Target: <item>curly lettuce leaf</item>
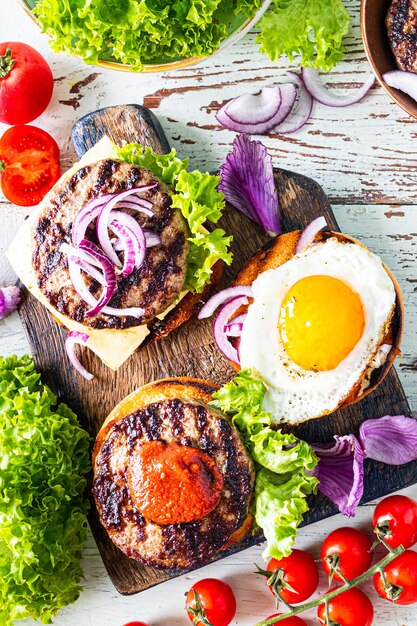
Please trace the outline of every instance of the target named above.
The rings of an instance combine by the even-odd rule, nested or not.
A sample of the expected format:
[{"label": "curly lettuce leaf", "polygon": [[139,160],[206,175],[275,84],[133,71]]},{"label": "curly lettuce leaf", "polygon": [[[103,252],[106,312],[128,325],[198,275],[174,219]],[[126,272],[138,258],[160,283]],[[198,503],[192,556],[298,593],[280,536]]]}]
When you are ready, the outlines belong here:
[{"label": "curly lettuce leaf", "polygon": [[142,70],[145,63],[152,63],[159,59],[174,59],[178,57],[206,56],[212,53],[227,36],[227,26],[217,17],[218,7],[222,4],[222,0],[177,0],[170,2],[163,0],[39,0],[34,10],[43,31],[51,37],[50,43],[53,50],[79,56],[87,63],[95,64],[101,58],[110,58],[131,65],[134,70]]},{"label": "curly lettuce leaf", "polygon": [[86,484],[86,474],[89,469],[89,435],[79,426],[76,416],[66,405],[57,403],[57,399],[50,389],[42,384],[31,357],[0,357],[0,451],[0,623],[4,626],[12,626],[13,621],[29,617],[49,623],[60,608],[77,599],[81,589],[79,583],[83,576],[80,564],[80,554],[86,539],[87,529],[86,512],[88,507],[84,495]]},{"label": "curly lettuce leaf", "polygon": [[276,61],[284,54],[292,61],[295,55],[301,55],[300,64],[305,67],[312,67],[326,71],[330,71],[335,64],[344,57],[345,49],[342,42],[343,37],[349,32],[350,18],[341,0],[274,0],[267,13],[261,18],[259,25],[261,32],[257,37],[255,41],[260,44],[260,51],[267,53],[271,60]]},{"label": "curly lettuce leaf", "polygon": [[212,404],[230,416],[234,424],[241,432],[247,447],[256,464],[255,494],[253,508],[256,523],[263,530],[267,543],[264,558],[271,556],[278,559],[289,554],[293,545],[299,524],[308,508],[306,497],[315,491],[318,481],[311,473],[317,464],[318,460],[310,446],[293,435],[271,428],[272,416],[263,409],[263,401],[267,389],[263,381],[253,377],[250,370],[243,370],[230,382],[213,394],[214,400]]},{"label": "curly lettuce leaf", "polygon": [[232,256],[228,249],[232,240],[232,236],[226,236],[224,230],[217,228],[209,233],[203,226],[206,222],[217,223],[221,216],[225,206],[225,199],[223,194],[217,191],[219,177],[197,171],[188,172],[188,159],[181,160],[176,155],[175,149],[165,155],[157,155],[148,147],[143,147],[138,144],[129,144],[118,149],[118,156],[125,161],[143,166],[152,171],[160,180],[174,187],[174,193],[172,197],[172,206],[180,210],[188,225],[190,249],[188,260],[187,274],[184,288],[193,292],[201,292],[210,280],[214,263],[220,259],[229,265],[232,260]]}]

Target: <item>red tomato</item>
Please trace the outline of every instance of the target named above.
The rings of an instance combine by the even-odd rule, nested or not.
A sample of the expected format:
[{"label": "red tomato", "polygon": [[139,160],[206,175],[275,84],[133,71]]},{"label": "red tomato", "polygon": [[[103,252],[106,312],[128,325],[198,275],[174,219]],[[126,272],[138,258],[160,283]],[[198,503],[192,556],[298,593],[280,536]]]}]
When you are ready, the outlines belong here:
[{"label": "red tomato", "polygon": [[124,626],[149,626],[146,623],[138,621],[134,621],[124,624]]},{"label": "red tomato", "polygon": [[199,581],[191,587],[186,598],[186,608],[190,619],[197,626],[203,626],[201,621],[194,622],[195,618],[201,618],[205,617],[213,626],[228,626],[235,615],[236,611],[236,600],[233,592],[230,586],[226,583],[220,580],[212,578],[208,578]]},{"label": "red tomato", "polygon": [[38,117],[47,107],[51,99],[54,84],[52,72],[44,58],[33,48],[26,44],[18,42],[2,42],[0,46],[0,122],[11,125],[28,123]]},{"label": "red tomato", "polygon": [[395,548],[402,544],[405,549],[412,547],[417,541],[417,502],[409,497],[401,495],[393,495],[384,499],[376,506],[373,517],[373,528],[378,537],[383,539],[390,546]]},{"label": "red tomato", "polygon": [[[372,603],[364,593],[355,587],[354,587],[334,598],[329,601],[329,618],[331,623],[335,623],[341,626],[371,626],[373,621],[374,611]],[[326,624],[326,618],[325,603],[319,605],[317,613],[318,619],[322,624]]]},{"label": "red tomato", "polygon": [[343,581],[342,577],[336,573],[335,569],[339,568],[342,575],[347,579],[352,580],[366,571],[370,566],[372,561],[371,542],[365,533],[355,528],[342,527],[335,530],[329,534],[322,544],[321,553],[322,565],[325,572],[330,575],[332,570],[334,571],[333,578],[336,581]]},{"label": "red tomato", "polygon": [[57,143],[48,133],[36,127],[23,125],[10,128],[4,133],[0,140],[0,179],[2,191],[8,200],[20,206],[32,206],[39,203],[61,175],[59,160],[60,153]]},{"label": "red tomato", "polygon": [[406,550],[384,568],[384,573],[387,585],[385,588],[380,572],[375,573],[373,581],[375,588],[380,596],[390,601],[400,605],[405,605],[417,603],[417,552],[410,550]]},{"label": "red tomato", "polygon": [[[277,579],[274,585],[270,585],[271,592],[276,595],[275,591],[278,591],[281,597],[288,603],[299,603],[305,601],[314,593],[317,588],[319,579],[319,574],[317,565],[313,558],[305,551],[294,549],[289,556],[279,560],[275,559],[270,560],[267,567],[268,572],[277,572]],[[294,591],[284,587],[287,583]],[[279,570],[284,570],[280,576]],[[282,586],[281,580],[283,581],[284,586]]]},{"label": "red tomato", "polygon": [[[285,626],[307,626],[306,622],[301,618],[297,616],[292,616],[290,617],[285,619],[280,622],[276,622],[277,626],[281,624]],[[277,617],[282,614],[277,613],[268,617],[267,619],[269,619],[273,617]]]}]

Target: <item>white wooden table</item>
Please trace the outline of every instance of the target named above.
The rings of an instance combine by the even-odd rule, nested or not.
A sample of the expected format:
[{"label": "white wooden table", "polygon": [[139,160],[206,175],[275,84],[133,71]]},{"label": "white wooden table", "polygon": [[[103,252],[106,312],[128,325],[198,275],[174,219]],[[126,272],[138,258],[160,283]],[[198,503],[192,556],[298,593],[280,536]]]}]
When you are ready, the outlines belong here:
[{"label": "white wooden table", "polygon": [[[397,276],[404,292],[406,317],[402,356],[397,363],[398,371],[413,410],[417,409],[417,372],[405,368],[417,355],[417,144],[417,124],[390,101],[381,88],[375,87],[363,102],[344,110],[316,106],[311,120],[301,132],[285,137],[266,137],[264,141],[277,165],[303,173],[317,180],[331,198],[340,229],[359,238],[384,259]],[[258,53],[251,34],[228,51],[196,67],[162,75],[124,74],[87,66],[80,61],[51,53],[46,39],[13,0],[0,0],[0,41],[24,40],[43,54],[51,66],[56,81],[53,99],[46,112],[34,123],[52,134],[61,148],[63,169],[68,168],[75,158],[70,136],[71,126],[81,116],[103,106],[126,103],[143,103],[152,108],[158,116],[169,139],[182,157],[189,156],[193,166],[214,171],[223,161],[233,139],[234,134],[217,126],[212,109],[214,105],[248,90],[255,91],[280,77],[289,66],[285,59],[275,65]],[[184,625],[190,623],[183,610],[184,594],[195,580],[209,576],[222,578],[231,584],[237,596],[238,610],[234,624],[249,626],[275,612],[273,600],[263,580],[253,574],[254,562],[261,564],[261,546],[251,549],[132,597],[119,597],[108,578],[91,535],[84,552],[85,589],[78,601],[61,612],[54,622],[59,626],[118,626],[135,619],[147,622],[153,626]],[[369,72],[359,33],[359,0],[345,0],[354,25],[347,41],[349,52],[328,79],[338,87],[356,87]],[[346,523],[364,528],[369,527],[373,505],[360,508],[353,522],[338,516],[300,530],[296,545],[318,554],[320,543],[329,531]],[[16,279],[3,253],[14,233],[30,210],[14,207],[0,197],[0,284],[11,284]],[[417,607],[393,607],[376,596],[368,585],[375,608],[375,625],[382,626],[417,626]],[[0,323],[0,354],[24,354],[29,350],[17,314]],[[417,486],[404,492],[417,499]],[[307,618],[309,624],[315,623],[314,614]],[[325,589],[325,579],[322,575],[320,588]],[[27,625],[35,623],[28,620],[20,623]]]}]

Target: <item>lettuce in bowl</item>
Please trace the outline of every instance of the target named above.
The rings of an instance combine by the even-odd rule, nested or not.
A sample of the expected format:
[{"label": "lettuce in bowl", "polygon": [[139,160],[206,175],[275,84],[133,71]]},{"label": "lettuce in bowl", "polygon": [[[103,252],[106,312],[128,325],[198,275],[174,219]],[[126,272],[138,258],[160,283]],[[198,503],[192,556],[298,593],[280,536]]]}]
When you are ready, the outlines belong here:
[{"label": "lettuce in bowl", "polygon": [[56,397],[48,387],[42,384],[32,359],[28,356],[19,357],[13,356],[8,358],[0,357],[0,621],[3,626],[11,626],[13,621],[30,617],[49,624],[58,610],[77,599],[81,589],[79,583],[83,576],[79,558],[87,536],[87,502],[84,496],[86,485],[86,474],[89,469],[89,436],[80,426],[74,413],[64,404],[58,404]]}]

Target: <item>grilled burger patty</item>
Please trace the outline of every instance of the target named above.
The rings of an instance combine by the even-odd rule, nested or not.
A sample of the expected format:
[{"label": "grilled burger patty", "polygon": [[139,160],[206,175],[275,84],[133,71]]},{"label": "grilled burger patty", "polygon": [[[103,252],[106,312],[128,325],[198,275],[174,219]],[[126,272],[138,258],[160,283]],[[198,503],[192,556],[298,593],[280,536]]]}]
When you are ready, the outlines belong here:
[{"label": "grilled burger patty", "polygon": [[[145,168],[114,159],[107,159],[81,168],[75,174],[59,183],[45,199],[44,207],[34,228],[33,267],[37,277],[38,286],[49,301],[59,312],[82,324],[94,328],[125,328],[146,323],[152,320],[173,302],[183,287],[187,269],[187,259],[189,248],[187,226],[180,212],[171,206],[171,190]],[[62,242],[71,243],[72,223],[77,212],[90,200],[104,194],[124,191],[158,181],[158,186],[140,195],[153,203],[154,216],[150,217],[135,211],[131,213],[141,226],[158,234],[162,244],[148,249],[143,265],[126,277],[118,277],[117,290],[107,306],[119,308],[132,307],[141,307],[145,310],[142,318],[111,316],[100,313],[93,317],[85,317],[91,307],[82,300],[73,287],[69,276],[67,258],[59,252]],[[102,286],[86,274],[82,275],[92,294],[98,299]],[[92,240],[94,235],[91,227],[88,235]]]},{"label": "grilled burger patty", "polygon": [[386,22],[390,44],[398,65],[401,69],[406,71],[417,72],[417,0],[393,0],[387,15]]},{"label": "grilled burger patty", "polygon": [[[170,397],[145,405],[130,414],[104,426],[103,437],[99,436],[96,445],[93,492],[101,520],[112,540],[126,555],[154,567],[170,569],[185,569],[205,562],[225,545],[236,530],[240,528],[247,516],[253,488],[254,476],[253,464],[237,431],[226,418],[201,401]],[[167,478],[162,468],[154,494],[151,485],[147,484],[148,494],[143,494],[137,486],[141,469],[139,458],[149,445],[156,445],[158,452],[186,450],[188,454],[198,452],[206,465],[206,473],[211,472],[211,483],[221,487],[217,503],[208,514],[200,518],[198,509],[205,504],[196,504],[196,512],[187,506],[181,514],[193,521],[168,523],[165,517],[176,516],[179,503],[192,502],[193,493],[181,493],[181,486],[163,483]],[[171,508],[165,510],[154,500],[166,489],[179,489],[179,494],[172,498]],[[143,479],[150,475],[150,465],[144,465]],[[150,519],[153,505],[159,523]],[[138,492],[141,498],[142,510],[137,508]],[[165,380],[146,387],[165,385]],[[176,379],[168,381],[172,388]]]}]

